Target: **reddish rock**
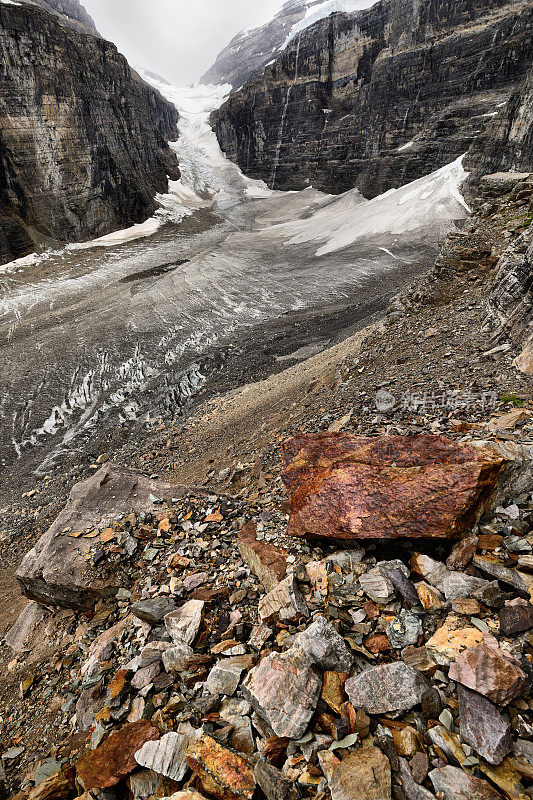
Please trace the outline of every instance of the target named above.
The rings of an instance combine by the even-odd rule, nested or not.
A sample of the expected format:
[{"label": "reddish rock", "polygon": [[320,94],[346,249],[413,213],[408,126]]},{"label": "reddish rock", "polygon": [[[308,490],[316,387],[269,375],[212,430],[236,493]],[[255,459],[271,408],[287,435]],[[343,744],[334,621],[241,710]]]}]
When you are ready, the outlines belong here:
[{"label": "reddish rock", "polygon": [[187,762],[192,770],[198,775],[205,791],[222,800],[251,800],[255,790],[256,784],[253,766],[246,757],[223,746],[210,736],[205,736],[190,745],[187,755]]},{"label": "reddish rock", "polygon": [[517,598],[507,602],[500,612],[500,630],[503,635],[511,635],[530,630],[533,626],[533,605],[525,600]]},{"label": "reddish rock", "polygon": [[287,560],[287,553],[274,545],[267,542],[261,541],[256,538],[256,525],[249,523],[243,527],[238,536],[238,545],[241,556],[245,562],[259,579],[269,593],[285,576]]},{"label": "reddish rock", "polygon": [[474,522],[484,501],[496,485],[504,460],[487,449],[466,447],[439,436],[420,435],[411,437],[389,436],[371,438],[342,433],[301,434],[283,444],[284,465],[283,480],[291,496],[289,535],[349,540],[417,537],[444,538],[458,536]]},{"label": "reddish rock", "polygon": [[147,719],[128,724],[112,735],[94,750],[89,750],[76,764],[77,779],[86,792],[96,788],[101,789],[113,786],[139,766],[135,759],[135,753],[148,741],[159,739],[160,733]]},{"label": "reddish rock", "polygon": [[478,546],[478,537],[474,535],[463,537],[453,548],[446,562],[447,567],[452,570],[464,570],[470,562],[475,554]]},{"label": "reddish rock", "polygon": [[517,659],[491,642],[484,641],[479,646],[465,651],[450,665],[449,678],[477,692],[497,704],[504,705],[522,693],[526,685],[526,676]]}]

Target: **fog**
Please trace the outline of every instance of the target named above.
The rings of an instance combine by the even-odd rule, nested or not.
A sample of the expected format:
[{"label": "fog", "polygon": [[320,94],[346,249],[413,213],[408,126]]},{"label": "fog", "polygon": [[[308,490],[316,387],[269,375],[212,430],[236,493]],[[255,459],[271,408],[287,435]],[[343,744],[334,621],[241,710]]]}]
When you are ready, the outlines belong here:
[{"label": "fog", "polygon": [[115,43],[132,64],[143,66],[158,73],[170,81],[179,85],[187,85],[198,80],[211,65],[220,51],[240,30],[258,25],[266,21],[282,4],[282,0],[187,0],[82,0],[83,5],[92,16],[101,34]]}]

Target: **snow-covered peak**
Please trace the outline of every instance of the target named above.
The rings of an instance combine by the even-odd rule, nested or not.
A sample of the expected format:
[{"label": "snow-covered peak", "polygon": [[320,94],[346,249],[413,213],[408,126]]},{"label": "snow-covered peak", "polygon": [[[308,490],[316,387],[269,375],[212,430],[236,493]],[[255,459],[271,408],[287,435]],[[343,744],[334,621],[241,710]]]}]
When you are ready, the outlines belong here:
[{"label": "snow-covered peak", "polygon": [[317,2],[317,0],[306,0],[307,8],[305,15],[299,22],[294,25],[282,46],[283,50],[295,36],[313,24],[337,12],[351,13],[367,9],[374,5],[379,0],[325,0]]}]

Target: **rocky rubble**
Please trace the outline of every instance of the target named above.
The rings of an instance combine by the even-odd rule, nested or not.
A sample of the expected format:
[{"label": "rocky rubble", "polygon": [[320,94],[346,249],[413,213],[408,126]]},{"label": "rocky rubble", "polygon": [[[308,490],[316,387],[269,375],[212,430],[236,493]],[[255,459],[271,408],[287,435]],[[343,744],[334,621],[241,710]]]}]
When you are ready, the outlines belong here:
[{"label": "rocky rubble", "polygon": [[[182,491],[182,496],[165,498],[149,493],[134,511],[117,509],[114,520],[83,517],[91,534],[86,550],[88,586],[113,571],[121,580],[113,595],[93,598],[94,607],[68,609],[32,603],[6,639],[15,652],[9,669],[20,676],[20,697],[2,721],[4,741],[1,755],[7,785],[19,800],[50,798],[104,800],[172,798],[176,800],[241,799],[294,800],[298,797],[420,800],[498,798],[528,800],[533,780],[530,680],[532,674],[533,586],[527,582],[531,571],[533,502],[532,483],[518,494],[511,491],[456,539],[361,540],[344,549],[332,538],[290,537],[282,496],[267,488],[253,500]],[[31,745],[20,729],[51,706],[60,725],[52,745]],[[34,650],[48,638],[54,654],[46,661],[33,659]],[[457,456],[465,450],[448,440],[447,447]],[[304,481],[306,464],[301,461],[299,480]],[[435,455],[445,445],[435,437]]]}]

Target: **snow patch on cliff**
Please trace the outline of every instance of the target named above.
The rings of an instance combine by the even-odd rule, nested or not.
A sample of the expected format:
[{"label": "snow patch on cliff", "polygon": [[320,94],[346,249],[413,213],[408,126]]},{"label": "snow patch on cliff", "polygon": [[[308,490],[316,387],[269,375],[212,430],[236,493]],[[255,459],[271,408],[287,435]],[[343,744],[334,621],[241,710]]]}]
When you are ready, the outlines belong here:
[{"label": "snow patch on cliff", "polygon": [[378,0],[326,0],[318,5],[309,5],[313,0],[308,0],[309,7],[304,18],[294,25],[284,43],[280,49],[285,49],[292,39],[298,34],[313,24],[329,16],[333,13],[340,12],[351,13],[369,8],[375,4]]}]

